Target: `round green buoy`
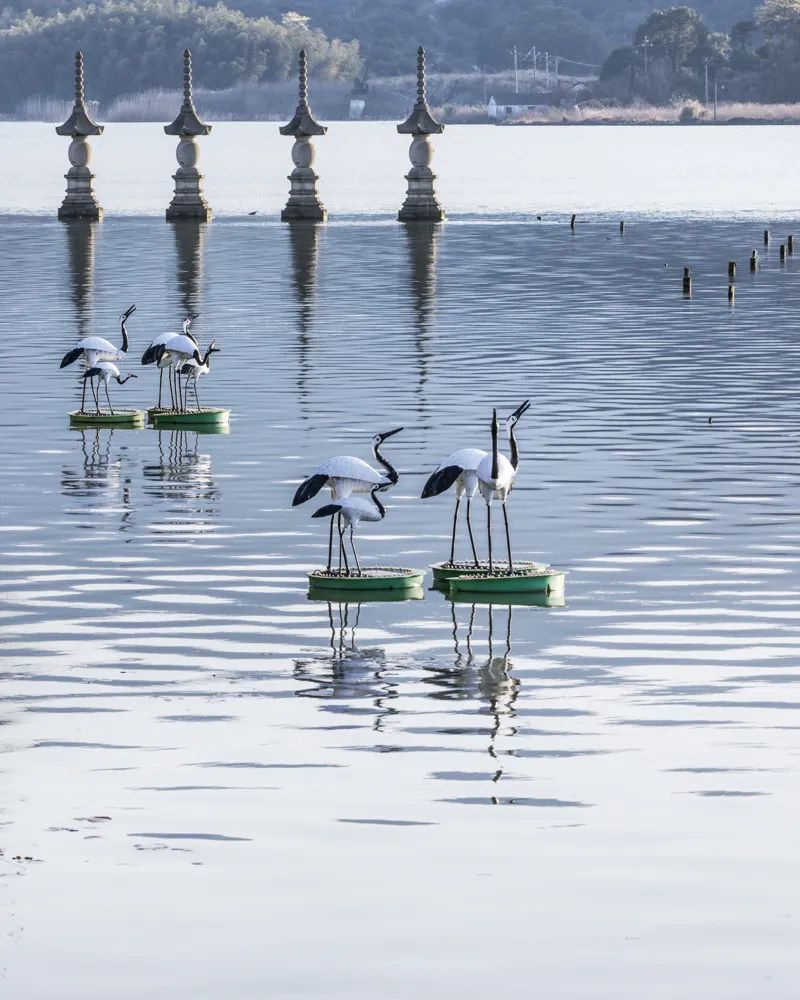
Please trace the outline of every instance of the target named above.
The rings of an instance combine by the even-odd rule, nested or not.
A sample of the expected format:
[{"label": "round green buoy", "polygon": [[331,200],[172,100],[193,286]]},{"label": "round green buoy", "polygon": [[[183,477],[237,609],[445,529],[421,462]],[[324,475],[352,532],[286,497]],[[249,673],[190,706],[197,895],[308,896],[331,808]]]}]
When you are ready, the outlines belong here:
[{"label": "round green buoy", "polygon": [[520,606],[550,608],[561,608],[566,606],[565,594],[563,590],[556,591],[510,592],[503,594],[451,592],[448,596],[449,600],[455,604],[487,606]]},{"label": "round green buoy", "polygon": [[[477,567],[473,561],[440,562],[431,565],[434,582],[448,581],[454,577],[462,576],[489,575],[489,564],[487,560],[479,561]],[[547,565],[528,561],[514,561],[514,571],[535,572],[546,571]],[[507,562],[494,561],[494,568],[495,574],[506,574],[508,566]]]},{"label": "round green buoy", "polygon": [[211,407],[203,407],[198,410],[179,411],[154,408],[148,409],[148,416],[156,429],[189,429],[194,430],[227,428],[229,424],[230,410],[225,408]]},{"label": "round green buoy", "polygon": [[308,573],[309,586],[316,591],[337,591],[343,594],[354,594],[370,591],[401,591],[421,587],[426,571],[399,567],[364,567],[359,575],[354,571],[349,575],[337,571],[317,570]]},{"label": "round green buoy", "polygon": [[121,410],[106,412],[72,411],[69,415],[70,425],[74,427],[88,428],[92,427],[133,428],[138,429],[144,427],[145,419],[145,413],[141,410]]},{"label": "round green buoy", "polygon": [[422,586],[412,586],[389,590],[383,589],[367,588],[356,590],[338,587],[318,587],[311,583],[307,596],[308,601],[342,603],[396,602],[411,600],[424,600],[425,592]]},{"label": "round green buoy", "polygon": [[566,573],[547,566],[547,568],[528,571],[514,569],[513,573],[476,574],[451,577],[449,583],[451,595],[483,594],[495,596],[499,595],[523,593],[553,593],[563,591]]}]

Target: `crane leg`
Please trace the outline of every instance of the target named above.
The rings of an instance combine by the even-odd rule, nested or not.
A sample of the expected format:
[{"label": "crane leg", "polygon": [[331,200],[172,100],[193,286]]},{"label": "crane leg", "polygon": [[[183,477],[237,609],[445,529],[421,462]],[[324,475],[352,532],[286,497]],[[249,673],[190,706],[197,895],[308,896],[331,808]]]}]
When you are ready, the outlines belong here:
[{"label": "crane leg", "polygon": [[193,384],[195,397],[196,399],[197,411],[200,412],[200,406],[197,387],[198,383],[198,379],[195,379]]},{"label": "crane leg", "polygon": [[339,537],[338,564],[338,572],[340,576],[342,572],[342,551],[341,536],[342,532],[341,523],[341,514],[336,515],[337,521],[337,532]]},{"label": "crane leg", "polygon": [[114,413],[110,398],[108,387],[108,382],[104,380],[104,385],[107,399],[110,413],[113,415]]},{"label": "crane leg", "polygon": [[504,501],[502,505],[505,525],[505,530],[507,543],[508,557],[508,571],[509,575],[513,575],[513,567],[511,547],[509,526],[506,503]]},{"label": "crane leg", "polygon": [[158,408],[160,409],[162,405],[162,396],[163,374],[163,369],[160,369],[159,381],[159,385]]},{"label": "crane leg", "polygon": [[455,547],[457,527],[457,520],[461,497],[457,495],[456,500],[453,522],[451,543],[450,558],[449,563],[452,567],[454,563]]},{"label": "crane leg", "polygon": [[351,524],[349,533],[350,535],[350,541],[355,562],[357,575],[361,577],[361,570],[356,550],[354,541],[354,537],[353,524]]},{"label": "crane leg", "polygon": [[473,557],[475,567],[479,567],[479,561],[477,555],[475,543],[471,525],[470,515],[471,513],[471,499],[469,496],[467,500],[466,517],[469,536]]},{"label": "crane leg", "polygon": [[327,572],[331,574],[332,564],[333,538],[334,523],[335,515],[332,515],[330,521],[329,543],[328,550]]},{"label": "crane leg", "polygon": [[344,528],[341,522],[341,515],[340,517],[339,530],[340,550],[344,560],[344,575],[349,577],[350,571],[344,539]]},{"label": "crane leg", "polygon": [[91,379],[91,388],[93,397],[95,402],[96,412],[99,416],[100,411],[99,394],[95,386],[94,379]]},{"label": "crane leg", "polygon": [[81,407],[80,412],[83,413],[85,412],[85,403],[86,381],[87,381],[84,377],[83,382],[82,394]]},{"label": "crane leg", "polygon": [[487,521],[488,543],[489,567],[489,573],[493,574],[492,536],[491,531],[491,504],[487,503]]},{"label": "crane leg", "polygon": [[171,366],[168,370],[168,382],[170,393],[171,405],[173,410],[177,409],[176,408],[176,403],[173,380],[172,371]]}]

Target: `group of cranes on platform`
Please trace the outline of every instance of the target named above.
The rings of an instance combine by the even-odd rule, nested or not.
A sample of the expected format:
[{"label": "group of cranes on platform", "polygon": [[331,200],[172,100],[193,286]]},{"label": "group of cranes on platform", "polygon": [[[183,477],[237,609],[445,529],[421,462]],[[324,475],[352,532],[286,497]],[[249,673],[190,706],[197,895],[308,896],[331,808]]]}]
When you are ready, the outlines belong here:
[{"label": "group of cranes on platform", "polygon": [[[376,522],[385,518],[386,510],[378,495],[391,489],[399,481],[399,473],[381,453],[380,448],[387,439],[400,432],[403,428],[376,434],[372,441],[374,457],[384,471],[379,471],[361,459],[351,456],[336,456],[325,461],[296,489],[293,506],[302,504],[317,495],[325,486],[329,487],[332,502],[313,512],[312,517],[330,517],[327,572],[333,573],[333,546],[335,521],[339,542],[338,574],[351,575],[344,534],[348,530],[356,574],[361,575],[361,568],[355,546],[354,533],[359,521]],[[520,464],[520,455],[515,433],[516,424],[531,405],[527,399],[504,421],[511,454],[508,458],[499,451],[500,422],[495,408],[491,416],[491,452],[473,448],[463,448],[450,454],[429,477],[422,491],[422,499],[440,495],[455,486],[456,499],[452,530],[449,565],[454,566],[458,517],[461,500],[466,495],[466,521],[474,566],[480,568],[470,517],[472,499],[479,490],[486,504],[488,545],[488,572],[494,573],[491,525],[492,502],[497,499],[502,505],[508,556],[507,573],[513,573],[511,541],[506,503],[513,488]]]},{"label": "group of cranes on platform", "polygon": [[[141,365],[156,364],[159,370],[159,386],[158,409],[162,408],[163,371],[167,369],[172,410],[185,413],[189,388],[191,384],[198,412],[200,408],[197,386],[199,378],[209,373],[212,354],[219,351],[214,339],[202,356],[196,338],[189,331],[196,314],[185,317],[182,335],[171,332],[160,335],[153,340],[142,356]],[[114,414],[109,393],[109,382],[113,380],[121,385],[138,375],[130,373],[123,377],[116,363],[128,354],[129,342],[126,323],[137,308],[133,305],[120,316],[121,344],[118,348],[105,338],[92,336],[81,339],[60,361],[62,370],[81,358],[84,362],[83,383],[80,413],[85,413],[86,384],[90,385],[96,413],[100,415],[100,383],[103,383],[110,413]],[[182,386],[181,375],[185,380]]]}]

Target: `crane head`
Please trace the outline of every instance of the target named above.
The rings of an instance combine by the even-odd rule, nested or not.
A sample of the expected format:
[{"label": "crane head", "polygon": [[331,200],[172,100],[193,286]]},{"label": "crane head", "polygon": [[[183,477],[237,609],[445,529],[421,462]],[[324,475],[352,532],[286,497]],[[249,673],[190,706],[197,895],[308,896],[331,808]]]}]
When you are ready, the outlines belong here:
[{"label": "crane head", "polygon": [[374,447],[376,447],[383,443],[385,440],[393,436],[403,430],[403,426],[387,432],[381,432],[375,435],[372,442]]},{"label": "crane head", "polygon": [[530,401],[526,400],[507,418],[506,425],[508,429],[514,427],[519,420],[530,407]]}]

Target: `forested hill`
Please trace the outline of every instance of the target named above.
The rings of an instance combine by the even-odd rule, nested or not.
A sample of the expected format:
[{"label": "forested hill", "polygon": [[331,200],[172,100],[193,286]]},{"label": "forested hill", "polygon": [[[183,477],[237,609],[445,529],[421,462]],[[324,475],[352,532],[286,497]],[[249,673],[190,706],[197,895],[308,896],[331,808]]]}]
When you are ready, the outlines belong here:
[{"label": "forested hill", "polygon": [[[535,48],[599,67],[612,49],[628,42],[637,27],[657,5],[650,0],[225,0],[226,9],[215,0],[197,0],[206,13],[199,13],[195,4],[181,0],[109,0],[84,5],[73,0],[6,0],[0,22],[0,80],[2,102],[22,94],[51,92],[52,60],[63,60],[62,46],[68,50],[79,45],[91,50],[95,84],[102,99],[111,99],[117,93],[115,80],[127,76],[124,90],[167,85],[175,51],[204,37],[214,86],[279,78],[287,71],[287,49],[310,28],[310,43],[323,76],[335,79],[357,71],[356,47],[336,45],[321,58],[330,39],[358,43],[358,52],[374,77],[413,71],[414,49],[423,41],[432,68],[441,72],[508,69],[515,45],[521,57]],[[699,0],[693,4],[712,30],[727,31],[734,22],[753,17],[754,0]],[[290,10],[308,18],[308,22],[285,17]],[[123,73],[114,70],[111,58],[119,60]],[[565,71],[579,72],[581,67],[564,64]]]}]

